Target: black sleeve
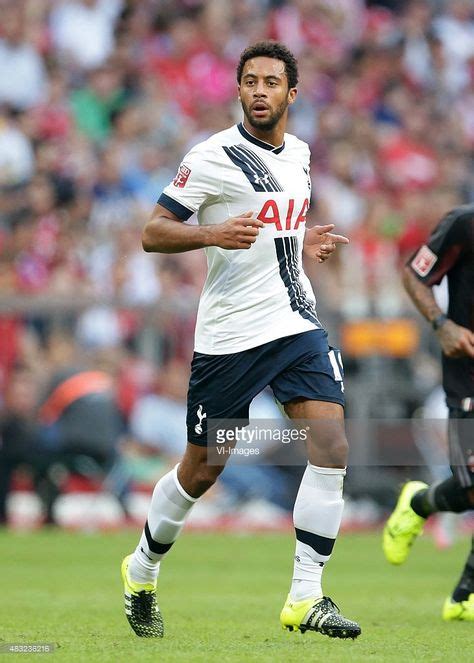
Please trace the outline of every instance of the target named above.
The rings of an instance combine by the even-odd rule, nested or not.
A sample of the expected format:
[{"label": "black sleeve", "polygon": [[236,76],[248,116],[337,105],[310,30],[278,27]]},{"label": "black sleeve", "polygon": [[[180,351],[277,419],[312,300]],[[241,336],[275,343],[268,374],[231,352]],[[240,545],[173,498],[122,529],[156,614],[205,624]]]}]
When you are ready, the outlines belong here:
[{"label": "black sleeve", "polygon": [[467,238],[467,221],[474,213],[474,208],[468,212],[464,206],[453,210],[444,216],[432,232],[426,244],[422,245],[411,257],[406,263],[418,279],[430,287],[439,284],[444,276],[450,271],[457,262],[464,249]]}]

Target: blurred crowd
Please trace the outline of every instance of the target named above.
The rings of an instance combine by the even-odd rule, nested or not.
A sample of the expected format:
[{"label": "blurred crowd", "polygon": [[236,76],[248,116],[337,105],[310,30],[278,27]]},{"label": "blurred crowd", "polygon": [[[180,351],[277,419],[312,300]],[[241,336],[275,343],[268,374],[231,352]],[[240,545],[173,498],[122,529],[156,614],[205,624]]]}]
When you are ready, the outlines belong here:
[{"label": "blurred crowd", "polygon": [[[0,0],[0,406],[7,412],[17,400],[34,420],[62,365],[81,371],[99,369],[111,378],[118,405],[120,435],[139,443],[149,443],[171,459],[181,450],[172,447],[173,432],[160,432],[147,421],[157,417],[149,398],[165,399],[162,414],[183,406],[192,346],[195,307],[206,269],[203,251],[170,256],[150,256],[141,251],[140,232],[164,186],[173,178],[181,158],[191,146],[242,118],[236,92],[235,68],[240,53],[248,44],[267,37],[285,42],[299,59],[300,77],[298,99],[291,112],[289,131],[308,142],[312,151],[313,205],[307,223],[331,222],[352,241],[325,265],[306,264],[324,320],[336,330],[346,321],[369,317],[397,317],[411,311],[400,285],[398,270],[403,261],[425,238],[439,217],[452,206],[474,199],[474,3],[470,0],[123,0]],[[175,412],[184,433],[183,412]]]}]

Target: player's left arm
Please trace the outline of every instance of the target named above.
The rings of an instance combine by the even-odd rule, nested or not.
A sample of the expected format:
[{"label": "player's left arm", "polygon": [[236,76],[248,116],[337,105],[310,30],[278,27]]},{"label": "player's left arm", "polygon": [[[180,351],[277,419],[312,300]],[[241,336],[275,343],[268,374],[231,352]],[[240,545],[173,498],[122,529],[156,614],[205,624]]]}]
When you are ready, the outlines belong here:
[{"label": "player's left arm", "polygon": [[349,244],[349,239],[342,235],[337,234],[330,232],[336,227],[333,223],[320,226],[318,225],[306,230],[303,247],[304,254],[311,258],[316,260],[321,263],[325,261],[336,249],[338,243]]},{"label": "player's left arm", "polygon": [[[474,358],[474,333],[468,329],[456,324],[453,320],[446,319],[443,323],[436,331],[443,353],[447,356],[453,358],[468,356]],[[432,288],[419,280],[409,265],[405,265],[403,273],[403,284],[408,294],[417,308],[424,317],[431,323],[443,314],[434,297]]]}]

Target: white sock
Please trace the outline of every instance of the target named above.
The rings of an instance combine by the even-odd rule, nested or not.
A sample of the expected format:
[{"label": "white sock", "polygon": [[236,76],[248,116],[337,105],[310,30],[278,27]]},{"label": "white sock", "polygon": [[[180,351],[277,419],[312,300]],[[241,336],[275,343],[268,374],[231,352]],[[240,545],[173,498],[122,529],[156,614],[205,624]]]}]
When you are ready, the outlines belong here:
[{"label": "white sock", "polygon": [[161,478],[156,485],[152,497],[148,513],[148,517],[138,545],[129,564],[129,578],[134,582],[155,584],[158,575],[160,560],[169,550],[184,526],[187,515],[197,499],[187,494],[180,484],[177,477],[178,464],[175,468]]},{"label": "white sock", "polygon": [[342,495],[345,469],[317,467],[308,463],[302,479],[295,503],[293,517],[297,541],[294,562],[294,569],[290,597],[296,601],[323,596],[321,581],[324,565],[329,560],[340,525],[344,503]]}]

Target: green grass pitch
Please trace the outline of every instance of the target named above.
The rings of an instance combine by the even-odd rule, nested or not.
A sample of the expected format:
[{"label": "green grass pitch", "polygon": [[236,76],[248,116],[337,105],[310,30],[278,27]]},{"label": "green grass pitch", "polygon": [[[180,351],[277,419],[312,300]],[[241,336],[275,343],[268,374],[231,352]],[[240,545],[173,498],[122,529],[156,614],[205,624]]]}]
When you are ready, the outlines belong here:
[{"label": "green grass pitch", "polygon": [[420,539],[405,566],[391,569],[382,558],[379,535],[341,535],[325,574],[325,590],[343,609],[343,613],[360,621],[363,635],[356,641],[332,640],[313,633],[293,634],[280,630],[278,615],[287,592],[292,564],[293,541],[291,534],[241,535],[184,533],[162,566],[158,597],[165,621],[164,640],[140,640],[130,631],[123,612],[119,568],[122,557],[133,549],[139,532],[83,534],[44,530],[32,533],[0,532],[1,586],[0,643],[55,642],[59,648],[52,654],[4,654],[5,661],[31,659],[95,662],[155,661],[164,662],[272,662],[327,661],[340,663],[362,661],[432,662],[471,661],[474,623],[443,623],[440,618],[441,605],[460,572],[468,546],[467,540],[446,551],[437,551],[429,538]]}]

